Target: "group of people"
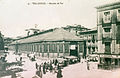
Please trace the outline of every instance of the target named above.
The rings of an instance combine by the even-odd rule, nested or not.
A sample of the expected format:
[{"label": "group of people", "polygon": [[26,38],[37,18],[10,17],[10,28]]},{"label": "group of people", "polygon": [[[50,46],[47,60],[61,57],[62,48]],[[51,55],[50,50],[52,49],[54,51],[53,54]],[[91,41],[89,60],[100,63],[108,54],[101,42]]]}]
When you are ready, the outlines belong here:
[{"label": "group of people", "polygon": [[32,61],[35,61],[36,58],[35,55],[31,56],[28,54],[27,53],[27,57]]},{"label": "group of people", "polygon": [[50,62],[47,62],[41,63],[39,66],[36,62],[35,66],[37,71],[36,74],[41,78],[42,78],[43,74],[46,74],[48,72],[53,73],[57,73],[57,78],[62,78],[62,71],[60,65],[59,67],[59,63],[57,59],[52,61],[50,59]]}]

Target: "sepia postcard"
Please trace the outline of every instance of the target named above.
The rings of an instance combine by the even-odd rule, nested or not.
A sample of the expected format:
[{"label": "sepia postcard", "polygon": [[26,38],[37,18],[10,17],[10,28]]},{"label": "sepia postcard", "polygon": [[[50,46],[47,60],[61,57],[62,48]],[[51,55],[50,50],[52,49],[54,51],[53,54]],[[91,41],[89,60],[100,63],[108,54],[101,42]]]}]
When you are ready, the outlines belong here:
[{"label": "sepia postcard", "polygon": [[0,78],[120,78],[120,0],[0,0]]}]

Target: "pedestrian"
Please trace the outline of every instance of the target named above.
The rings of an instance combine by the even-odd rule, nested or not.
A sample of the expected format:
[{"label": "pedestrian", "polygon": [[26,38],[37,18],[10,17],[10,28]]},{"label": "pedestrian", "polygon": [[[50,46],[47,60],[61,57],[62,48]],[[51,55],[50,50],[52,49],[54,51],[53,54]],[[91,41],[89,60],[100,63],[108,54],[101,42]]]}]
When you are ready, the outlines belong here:
[{"label": "pedestrian", "polygon": [[28,57],[30,57],[28,53],[27,56]]},{"label": "pedestrian", "polygon": [[59,68],[57,74],[57,78],[62,78],[63,77],[61,68]]},{"label": "pedestrian", "polygon": [[46,64],[43,64],[43,74],[46,74],[45,68],[46,70],[45,65]]},{"label": "pedestrian", "polygon": [[45,72],[47,72],[47,63],[46,62],[44,63],[45,67]]},{"label": "pedestrian", "polygon": [[57,65],[58,61],[56,58],[55,63],[55,67]]},{"label": "pedestrian", "polygon": [[41,71],[41,64],[39,67],[39,71]]},{"label": "pedestrian", "polygon": [[52,72],[53,68],[52,63],[50,63],[50,72]]},{"label": "pedestrian", "polygon": [[57,69],[60,69],[59,63],[58,62]]},{"label": "pedestrian", "polygon": [[46,72],[48,72],[49,68],[49,63],[50,62],[46,63]]},{"label": "pedestrian", "polygon": [[22,57],[20,57],[20,61],[22,61]]},{"label": "pedestrian", "polygon": [[65,59],[64,63],[64,67],[67,66],[67,61]]},{"label": "pedestrian", "polygon": [[87,70],[90,70],[88,60],[87,62]]},{"label": "pedestrian", "polygon": [[38,69],[38,64],[37,63],[35,64],[37,71]]},{"label": "pedestrian", "polygon": [[54,65],[55,61],[53,58],[53,63]]}]

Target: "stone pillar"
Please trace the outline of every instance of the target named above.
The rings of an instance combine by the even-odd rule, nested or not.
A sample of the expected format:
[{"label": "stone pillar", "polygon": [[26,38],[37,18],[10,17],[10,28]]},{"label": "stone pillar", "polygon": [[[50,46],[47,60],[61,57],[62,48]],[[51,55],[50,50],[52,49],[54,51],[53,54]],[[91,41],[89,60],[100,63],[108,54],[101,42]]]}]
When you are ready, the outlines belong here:
[{"label": "stone pillar", "polygon": [[64,40],[62,46],[63,44],[63,56],[65,56],[65,43]]},{"label": "stone pillar", "polygon": [[[77,45],[78,47],[78,57],[80,55],[79,48],[79,41]],[[82,45],[81,44],[81,46],[82,46]]]},{"label": "stone pillar", "polygon": [[59,44],[57,44],[57,55],[59,58]]},{"label": "stone pillar", "polygon": [[69,44],[69,54],[70,56],[70,51],[71,47],[70,49],[71,45],[70,47],[70,41]]},{"label": "stone pillar", "polygon": [[47,53],[49,59],[49,44],[48,42],[47,49],[48,47],[48,52]]},{"label": "stone pillar", "polygon": [[41,45],[42,49],[41,47],[42,51],[41,49],[42,53],[42,57],[44,57],[44,45],[42,43]]}]

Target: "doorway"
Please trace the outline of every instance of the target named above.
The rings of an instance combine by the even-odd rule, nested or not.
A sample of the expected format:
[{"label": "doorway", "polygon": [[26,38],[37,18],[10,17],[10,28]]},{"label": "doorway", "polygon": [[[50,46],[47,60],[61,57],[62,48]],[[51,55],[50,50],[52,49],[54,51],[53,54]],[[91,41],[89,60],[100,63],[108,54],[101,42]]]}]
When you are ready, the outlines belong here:
[{"label": "doorway", "polygon": [[77,44],[71,44],[70,47],[70,56],[78,56],[78,48]]}]

